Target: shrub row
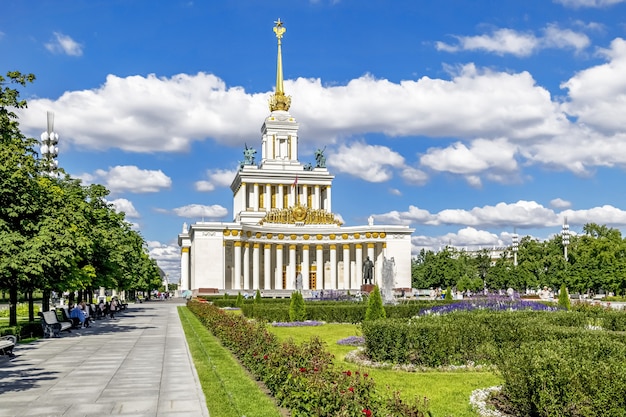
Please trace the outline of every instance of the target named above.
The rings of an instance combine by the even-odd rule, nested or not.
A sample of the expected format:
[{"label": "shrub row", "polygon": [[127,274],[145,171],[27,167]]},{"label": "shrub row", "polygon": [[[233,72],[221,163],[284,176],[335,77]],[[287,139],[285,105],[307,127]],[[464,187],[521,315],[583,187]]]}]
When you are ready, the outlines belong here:
[{"label": "shrub row", "polygon": [[[459,312],[443,315],[420,316],[409,320],[382,320],[371,322],[363,322],[361,326],[366,346],[366,353],[373,361],[416,365],[431,367],[454,365],[462,365],[472,362],[480,364],[493,363],[496,353],[504,347],[516,347],[528,342],[577,338],[584,332],[589,320],[585,314],[565,311],[547,312],[522,311],[516,312],[498,312],[480,310],[471,312]],[[625,335],[613,334],[607,337],[624,340]]]},{"label": "shrub row", "polygon": [[[338,323],[360,323],[365,319],[365,315],[367,308],[367,302],[341,302],[309,301],[305,302],[306,308],[306,319],[311,320]],[[250,302],[244,303],[242,310],[245,317],[260,319],[270,322],[280,322],[289,321],[289,298],[281,302],[265,303],[256,303]],[[387,318],[409,318],[415,316],[421,311],[443,303],[440,301],[421,300],[404,304],[392,305],[385,305],[384,307]],[[223,303],[214,302],[214,304],[221,307],[226,307]]]},{"label": "shrub row", "polygon": [[365,372],[346,370],[340,371],[335,368],[333,362],[334,357],[326,351],[323,343],[315,337],[310,342],[298,345],[291,341],[279,342],[276,337],[267,331],[263,322],[250,321],[239,315],[228,314],[211,304],[190,301],[187,306],[211,332],[221,340],[222,344],[231,350],[248,370],[259,380],[263,382],[282,407],[290,409],[292,416],[337,416],[408,415],[418,417],[425,415],[421,404],[409,404],[403,401],[396,395],[386,397],[376,392],[374,382]]}]

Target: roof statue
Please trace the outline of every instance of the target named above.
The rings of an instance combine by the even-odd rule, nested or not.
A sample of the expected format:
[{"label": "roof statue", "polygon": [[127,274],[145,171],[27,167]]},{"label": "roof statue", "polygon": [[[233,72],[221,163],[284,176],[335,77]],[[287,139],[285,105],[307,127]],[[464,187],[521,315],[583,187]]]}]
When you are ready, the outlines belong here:
[{"label": "roof statue", "polygon": [[291,103],[291,97],[284,94],[283,83],[282,55],[281,50],[281,42],[283,35],[287,29],[283,26],[283,22],[279,18],[275,23],[273,30],[275,32],[278,43],[276,86],[275,94],[271,96],[269,101],[270,111],[282,110],[283,111],[288,111]]},{"label": "roof statue", "polygon": [[319,168],[325,168],[326,166],[326,159],[324,155],[324,152],[326,148],[324,146],[324,149],[319,149],[319,148],[315,151],[316,167]]}]

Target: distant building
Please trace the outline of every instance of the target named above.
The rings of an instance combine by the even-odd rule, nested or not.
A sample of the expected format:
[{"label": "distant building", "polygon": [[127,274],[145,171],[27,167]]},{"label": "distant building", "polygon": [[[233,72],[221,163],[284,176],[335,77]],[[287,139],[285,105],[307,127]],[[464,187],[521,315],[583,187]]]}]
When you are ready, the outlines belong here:
[{"label": "distant building", "polygon": [[[283,84],[281,42],[285,29],[279,19],[274,28],[278,42],[276,91],[270,100],[270,112],[262,126],[260,162],[256,163],[256,149],[246,146],[243,161],[232,183],[234,218],[232,222],[198,222],[189,226],[185,224],[177,239],[181,249],[181,290],[274,290],[357,290],[361,288],[363,264],[368,257],[374,262],[373,282],[381,284],[383,260],[393,258],[395,265],[394,287],[411,288],[411,234],[413,230],[406,226],[390,225],[375,225],[371,217],[364,226],[344,226],[332,211],[332,182],[334,178],[326,167],[324,149],[317,149],[315,166],[298,161],[298,124],[289,112],[291,97],[284,95]],[[366,196],[363,201],[354,204],[368,204]]]}]

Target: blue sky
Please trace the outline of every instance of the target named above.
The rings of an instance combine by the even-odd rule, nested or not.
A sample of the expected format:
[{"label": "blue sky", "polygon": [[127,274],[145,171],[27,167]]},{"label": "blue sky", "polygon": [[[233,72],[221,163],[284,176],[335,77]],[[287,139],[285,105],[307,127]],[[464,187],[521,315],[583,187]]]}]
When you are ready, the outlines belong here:
[{"label": "blue sky", "polygon": [[4,5],[0,20],[0,52],[3,74],[10,70],[36,74],[37,81],[22,91],[30,107],[20,114],[22,132],[37,138],[46,128],[46,111],[54,111],[60,151],[59,163],[68,173],[89,183],[104,183],[111,191],[109,201],[122,210],[149,243],[150,252],[175,282],[179,274],[179,250],[175,240],[184,222],[233,220],[232,194],[229,188],[245,144],[260,149],[260,128],[269,111],[267,102],[275,86],[276,40],[272,28],[278,17],[284,22],[283,59],[286,94],[293,96],[290,112],[300,124],[300,161],[312,162],[314,149],[326,146],[327,167],[336,176],[333,188],[333,210],[349,225],[365,224],[371,214],[377,224],[407,224],[414,228],[413,252],[448,245],[471,248],[510,245],[512,232],[544,239],[559,232],[566,216],[574,234],[590,221],[626,230],[626,174],[626,0],[429,1],[282,1],[14,0]]}]

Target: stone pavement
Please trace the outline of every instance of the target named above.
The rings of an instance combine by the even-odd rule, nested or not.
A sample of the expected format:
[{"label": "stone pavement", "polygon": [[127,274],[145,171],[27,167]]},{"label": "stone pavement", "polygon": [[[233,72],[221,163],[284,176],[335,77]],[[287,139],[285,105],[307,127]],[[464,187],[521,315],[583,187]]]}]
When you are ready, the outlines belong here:
[{"label": "stone pavement", "polygon": [[98,320],[90,327],[63,333],[60,338],[42,339],[27,345],[19,345],[13,350],[17,357],[11,361],[0,355],[0,416],[106,416],[110,415],[174,417],[178,416],[209,417],[206,404],[188,348],[176,308],[185,302],[181,298],[167,301],[154,301],[130,305],[126,311],[117,315],[115,319]]}]

